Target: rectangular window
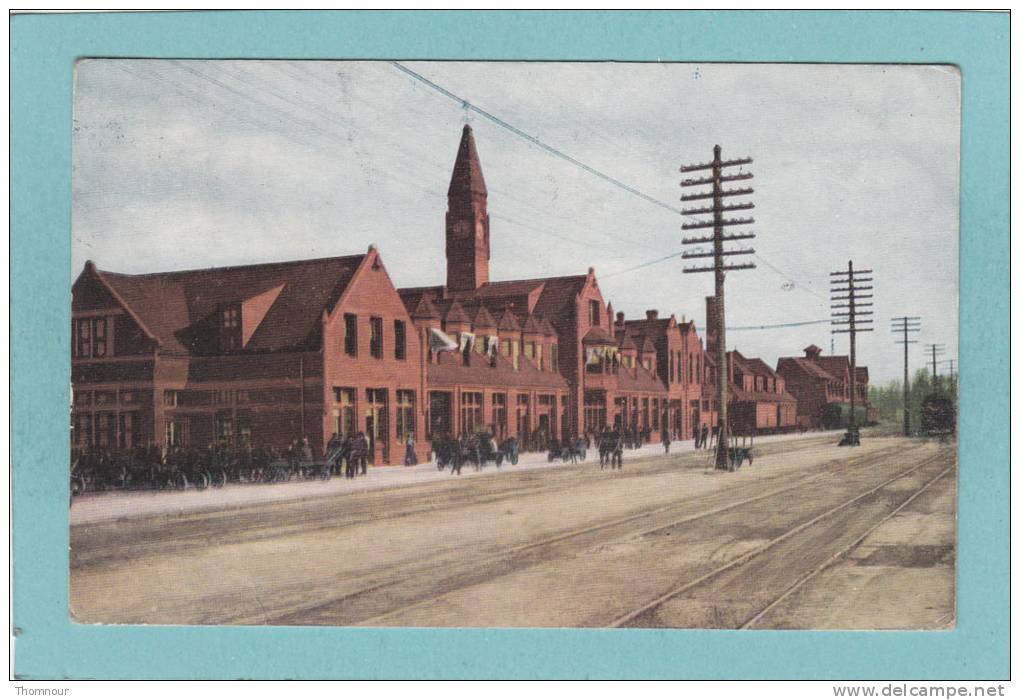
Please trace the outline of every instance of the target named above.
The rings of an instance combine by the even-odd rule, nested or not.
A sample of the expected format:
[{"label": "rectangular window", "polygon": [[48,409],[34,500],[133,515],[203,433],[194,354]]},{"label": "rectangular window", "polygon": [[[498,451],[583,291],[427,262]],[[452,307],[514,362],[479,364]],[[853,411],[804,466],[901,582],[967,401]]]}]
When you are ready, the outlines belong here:
[{"label": "rectangular window", "polygon": [[461,392],[461,430],[462,434],[472,435],[484,427],[482,419],[482,393],[478,392]]},{"label": "rectangular window", "polygon": [[184,446],[187,444],[186,435],[186,425],[184,421],[179,419],[176,419],[166,422],[166,443],[168,447],[177,446]]},{"label": "rectangular window", "polygon": [[252,428],[250,416],[245,415],[243,416],[239,415],[237,419],[236,426],[237,430],[236,441],[237,446],[242,447],[247,447],[252,445]]},{"label": "rectangular window", "polygon": [[519,341],[515,340],[512,343],[512,360],[514,370],[519,370],[519,356],[520,352],[519,345]]},{"label": "rectangular window", "polygon": [[239,304],[233,304],[228,306],[223,307],[220,312],[220,349],[224,352],[234,351],[241,348],[242,333],[241,330],[241,310]]},{"label": "rectangular window", "polygon": [[383,320],[378,317],[370,317],[370,353],[373,358],[380,359],[383,357]]},{"label": "rectangular window", "polygon": [[531,341],[526,341],[524,347],[524,351],[525,357],[530,359],[534,358],[535,354],[535,343]]},{"label": "rectangular window", "polygon": [[395,359],[400,360],[406,359],[406,330],[404,321],[400,320],[394,320],[394,355]]},{"label": "rectangular window", "polygon": [[589,303],[589,324],[592,326],[600,326],[600,302],[597,300],[591,300]]},{"label": "rectangular window", "polygon": [[506,435],[507,429],[507,395],[504,393],[494,393],[492,396],[492,409],[494,428],[497,435],[500,438]]},{"label": "rectangular window", "polygon": [[344,351],[347,356],[353,357],[357,356],[358,343],[357,330],[357,316],[354,314],[344,314],[345,331],[344,338]]},{"label": "rectangular window", "polygon": [[659,431],[659,422],[660,412],[659,399],[652,399],[652,405],[651,426],[652,430]]},{"label": "rectangular window", "polygon": [[170,407],[176,407],[178,404],[178,392],[175,390],[164,390],[164,405]]},{"label": "rectangular window", "polygon": [[541,371],[545,369],[544,363],[543,352],[543,347],[540,343],[536,347],[536,354],[537,358],[538,366]]},{"label": "rectangular window", "polygon": [[[101,357],[106,354],[106,320],[101,318],[86,318],[75,320],[73,330],[75,342],[73,348],[75,356],[80,358]],[[97,327],[101,325],[101,340],[97,342],[96,336]]]},{"label": "rectangular window", "polygon": [[215,420],[215,440],[224,445],[233,445],[234,425],[232,415],[229,413],[217,413]]},{"label": "rectangular window", "polygon": [[111,449],[115,448],[115,414],[111,413],[96,413],[96,443],[98,447]]},{"label": "rectangular window", "polygon": [[92,414],[81,414],[75,417],[74,429],[75,433],[75,443],[80,446],[89,448],[92,444],[93,433],[92,428]]},{"label": "rectangular window", "polygon": [[93,357],[104,357],[107,353],[107,322],[105,318],[94,319],[93,332]]},{"label": "rectangular window", "polygon": [[551,370],[554,372],[558,372],[558,347],[556,344],[552,344],[550,350],[550,360]]},{"label": "rectangular window", "polygon": [[415,434],[415,392],[410,390],[396,390],[396,437],[398,442],[402,444],[406,443],[407,439]]},{"label": "rectangular window", "polygon": [[356,408],[355,404],[356,392],[354,388],[342,388],[334,387],[334,401],[337,405],[337,420],[334,426],[336,432],[342,435],[353,435],[355,432],[355,424]]},{"label": "rectangular window", "polygon": [[510,357],[511,353],[511,340],[507,339],[503,339],[501,342],[501,354],[505,357]]}]

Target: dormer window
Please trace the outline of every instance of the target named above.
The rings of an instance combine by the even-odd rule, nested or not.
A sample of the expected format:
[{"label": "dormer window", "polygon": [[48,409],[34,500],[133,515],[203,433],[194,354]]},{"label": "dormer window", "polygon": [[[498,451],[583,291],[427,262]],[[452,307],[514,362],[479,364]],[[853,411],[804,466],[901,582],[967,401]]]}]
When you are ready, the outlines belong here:
[{"label": "dormer window", "polygon": [[242,343],[241,309],[240,304],[230,304],[221,308],[219,316],[220,326],[220,348],[224,353],[241,349]]}]

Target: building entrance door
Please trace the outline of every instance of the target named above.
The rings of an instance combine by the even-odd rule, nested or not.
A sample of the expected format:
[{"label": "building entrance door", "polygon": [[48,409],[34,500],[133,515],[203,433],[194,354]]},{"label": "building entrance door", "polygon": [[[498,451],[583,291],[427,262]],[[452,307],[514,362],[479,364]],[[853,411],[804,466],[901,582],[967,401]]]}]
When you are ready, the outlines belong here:
[{"label": "building entrance door", "polygon": [[431,439],[435,440],[444,436],[452,437],[451,408],[451,394],[447,392],[431,392],[429,399],[429,434]]},{"label": "building entrance door", "polygon": [[374,464],[389,464],[388,413],[388,391],[384,389],[366,389],[366,433],[369,443],[369,456]]}]

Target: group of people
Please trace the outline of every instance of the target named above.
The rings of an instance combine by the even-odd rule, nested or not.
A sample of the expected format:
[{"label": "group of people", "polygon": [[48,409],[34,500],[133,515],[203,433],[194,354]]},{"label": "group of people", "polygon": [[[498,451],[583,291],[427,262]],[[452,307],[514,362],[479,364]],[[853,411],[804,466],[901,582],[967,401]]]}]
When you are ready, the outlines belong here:
[{"label": "group of people", "polygon": [[342,462],[345,464],[344,474],[346,478],[353,479],[360,475],[366,475],[370,444],[367,437],[363,431],[342,436],[334,432],[327,444],[325,459],[328,464],[332,464],[338,473]]},{"label": "group of people", "polygon": [[708,425],[703,424],[699,430],[695,428],[694,435],[694,445],[695,449],[708,449],[711,444],[711,439],[714,438],[717,432],[716,428],[709,429]]},{"label": "group of people", "polygon": [[599,434],[597,443],[598,447],[600,463],[600,469],[605,469],[607,465],[612,469],[622,469],[623,465],[623,453],[625,446],[625,442],[624,431],[616,429],[606,429]]}]

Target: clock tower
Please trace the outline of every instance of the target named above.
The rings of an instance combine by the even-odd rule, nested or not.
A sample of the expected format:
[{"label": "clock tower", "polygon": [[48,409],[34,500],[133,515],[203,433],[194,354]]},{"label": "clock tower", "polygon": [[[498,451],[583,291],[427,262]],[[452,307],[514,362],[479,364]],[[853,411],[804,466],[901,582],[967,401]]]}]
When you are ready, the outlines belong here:
[{"label": "clock tower", "polygon": [[447,290],[451,292],[460,291],[474,291],[489,281],[488,267],[490,254],[489,231],[489,218],[487,212],[487,192],[471,127],[465,124],[463,131],[448,192],[448,208],[446,219]]}]

